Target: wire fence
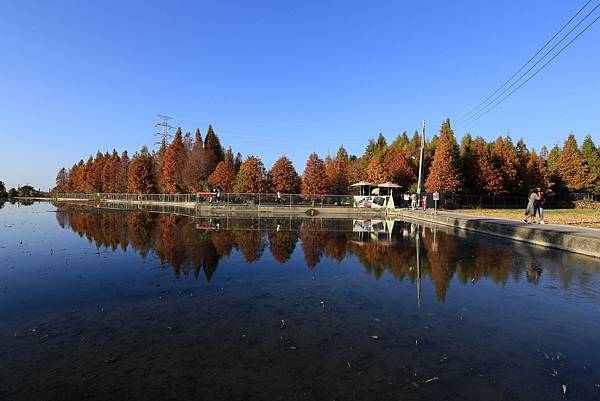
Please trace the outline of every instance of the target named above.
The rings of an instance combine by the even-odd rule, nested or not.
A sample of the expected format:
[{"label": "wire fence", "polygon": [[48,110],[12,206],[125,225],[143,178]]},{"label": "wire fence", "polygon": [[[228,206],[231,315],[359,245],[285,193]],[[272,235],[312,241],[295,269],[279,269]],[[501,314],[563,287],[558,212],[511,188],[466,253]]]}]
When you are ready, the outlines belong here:
[{"label": "wire fence", "polygon": [[268,207],[285,207],[304,206],[317,208],[328,207],[354,207],[354,195],[321,195],[313,197],[297,194],[252,193],[225,193],[201,192],[196,194],[137,194],[115,193],[60,193],[55,196],[59,199],[113,202],[148,203],[165,203],[188,204],[222,206]]},{"label": "wire fence", "polygon": [[[524,195],[520,196],[496,196],[474,195],[440,194],[437,207],[443,209],[471,209],[478,208],[501,209],[513,209],[526,208],[528,197]],[[599,197],[588,193],[570,193],[558,195],[549,195],[544,197],[544,206],[547,208],[569,208],[573,207],[573,202],[580,200],[586,200],[595,201],[600,200]],[[433,193],[423,193],[421,197],[427,197],[427,203],[428,207],[434,207]]]},{"label": "wire fence", "polygon": [[[192,203],[197,206],[206,205],[229,207],[233,206],[250,208],[271,207],[295,207],[302,206],[315,208],[330,207],[354,207],[354,195],[321,195],[313,197],[299,194],[251,193],[225,193],[201,192],[194,194],[139,194],[117,193],[60,193],[55,195],[58,199],[97,201],[98,202],[118,202],[163,204],[165,203],[186,205],[188,208]],[[474,195],[440,194],[437,204],[433,201],[433,193],[422,193],[419,199],[419,208],[423,208],[423,198],[426,198],[426,206],[431,209],[435,205],[440,209],[462,209],[485,208],[500,209],[523,208],[527,205],[527,196],[496,196]],[[585,193],[571,193],[562,195],[546,196],[544,205],[551,208],[572,207],[572,202],[579,200],[586,200],[597,201],[599,197]],[[396,208],[410,208],[410,200],[405,200],[402,195],[394,196]]]}]

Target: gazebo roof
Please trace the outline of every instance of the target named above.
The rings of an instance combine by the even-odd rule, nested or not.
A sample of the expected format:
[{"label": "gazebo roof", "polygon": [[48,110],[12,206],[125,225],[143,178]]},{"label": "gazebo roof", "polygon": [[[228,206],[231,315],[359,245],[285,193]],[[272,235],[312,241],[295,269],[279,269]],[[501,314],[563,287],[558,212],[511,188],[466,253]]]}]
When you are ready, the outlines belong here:
[{"label": "gazebo roof", "polygon": [[350,187],[368,186],[377,186],[377,184],[372,183],[364,181],[360,181],[360,182],[350,185]]},{"label": "gazebo roof", "polygon": [[391,182],[384,182],[386,183],[379,184],[378,187],[385,188],[401,188],[403,187],[399,185]]}]

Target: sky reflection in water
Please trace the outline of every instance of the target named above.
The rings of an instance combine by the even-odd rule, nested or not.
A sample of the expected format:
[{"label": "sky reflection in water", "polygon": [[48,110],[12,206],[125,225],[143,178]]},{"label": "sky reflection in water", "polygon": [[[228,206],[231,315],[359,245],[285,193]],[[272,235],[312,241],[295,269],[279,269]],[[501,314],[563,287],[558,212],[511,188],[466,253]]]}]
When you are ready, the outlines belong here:
[{"label": "sky reflection in water", "polygon": [[[314,219],[203,219],[141,211],[108,211],[80,205],[52,205],[44,203],[26,207],[7,204],[0,212],[0,336],[0,379],[0,399],[109,399],[126,395],[133,399],[448,399],[562,399],[562,383],[572,398],[593,400],[600,395],[598,323],[599,301],[598,261],[588,258],[442,228],[420,226],[412,223]],[[366,232],[373,223],[380,233]]]}]

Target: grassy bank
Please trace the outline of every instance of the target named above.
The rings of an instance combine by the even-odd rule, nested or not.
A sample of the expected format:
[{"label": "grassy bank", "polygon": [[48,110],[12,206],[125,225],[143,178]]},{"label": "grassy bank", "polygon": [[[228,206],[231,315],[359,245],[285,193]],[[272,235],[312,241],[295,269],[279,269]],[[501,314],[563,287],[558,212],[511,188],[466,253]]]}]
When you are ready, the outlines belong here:
[{"label": "grassy bank", "polygon": [[[596,228],[600,228],[600,211],[587,209],[544,209],[544,216],[545,222],[549,224],[561,224],[572,225]],[[524,210],[516,209],[458,209],[449,212],[461,214],[519,220],[524,219]]]}]

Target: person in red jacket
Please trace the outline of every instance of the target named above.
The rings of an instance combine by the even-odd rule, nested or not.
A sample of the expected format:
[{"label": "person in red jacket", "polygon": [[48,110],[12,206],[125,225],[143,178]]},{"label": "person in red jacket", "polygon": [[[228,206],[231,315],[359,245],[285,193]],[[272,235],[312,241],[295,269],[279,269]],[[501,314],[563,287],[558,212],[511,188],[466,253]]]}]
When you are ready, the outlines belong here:
[{"label": "person in red jacket", "polygon": [[545,193],[542,189],[538,187],[537,190],[540,199],[536,202],[535,208],[537,213],[539,216],[539,224],[545,224],[544,219],[544,207]]}]

